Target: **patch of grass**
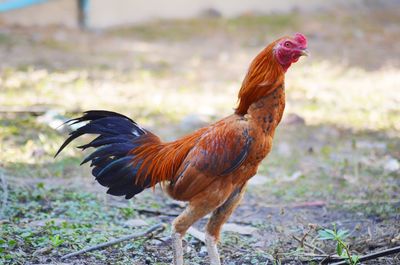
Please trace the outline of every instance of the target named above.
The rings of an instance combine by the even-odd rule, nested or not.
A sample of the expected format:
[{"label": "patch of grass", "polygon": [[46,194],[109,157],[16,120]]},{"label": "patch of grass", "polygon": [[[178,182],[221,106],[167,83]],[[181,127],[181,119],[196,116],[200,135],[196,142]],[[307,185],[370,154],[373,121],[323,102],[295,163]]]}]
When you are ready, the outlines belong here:
[{"label": "patch of grass", "polygon": [[334,206],[335,209],[350,211],[350,212],[363,213],[367,217],[374,219],[383,220],[390,218],[393,218],[400,215],[400,202],[395,203],[385,202],[375,202],[372,200],[367,203],[356,204],[358,203],[350,204],[352,203],[346,204],[339,204]]},{"label": "patch of grass", "polygon": [[15,42],[15,40],[8,34],[0,33],[0,45],[3,46],[9,46],[14,44]]},{"label": "patch of grass", "polygon": [[[387,143],[397,142],[397,138],[392,138],[385,134],[369,132],[363,133],[358,133],[333,127],[305,126],[281,127],[277,132],[273,150],[266,160],[260,165],[260,174],[265,174],[271,181],[255,190],[261,194],[270,194],[270,200],[288,203],[293,203],[297,201],[303,201],[323,200],[335,205],[346,205],[347,208],[359,205],[358,209],[368,216],[374,215],[384,219],[397,213],[390,202],[395,201],[398,190],[398,172],[389,172],[384,168],[388,158],[398,157],[398,153],[392,148],[388,148]],[[371,207],[363,203],[371,201]],[[374,207],[374,201],[378,203],[379,207]]]},{"label": "patch of grass", "polygon": [[39,46],[62,51],[73,51],[74,47],[73,44],[68,43],[64,41],[65,42],[54,40],[56,39],[48,38],[40,41],[40,43],[35,44]]},{"label": "patch of grass", "polygon": [[368,72],[364,70],[355,68],[348,68],[338,65],[335,66],[326,62],[322,62],[306,67],[302,67],[288,74],[289,78],[288,91],[287,95],[289,99],[291,110],[306,118],[307,124],[319,124],[323,123],[334,124],[344,127],[358,129],[383,130],[399,130],[398,125],[400,121],[399,115],[392,115],[397,112],[396,103],[399,99],[398,95],[395,95],[394,82],[399,79],[398,69],[394,68],[383,69],[378,71]]},{"label": "patch of grass", "polygon": [[59,133],[55,130],[43,124],[37,122],[36,117],[27,116],[20,116],[8,119],[0,119],[0,158],[2,162],[2,166],[12,175],[27,178],[65,177],[72,176],[77,172],[81,155],[77,155],[71,156],[75,150],[69,150],[69,156],[64,156],[55,160],[54,155],[65,137],[64,135]]},{"label": "patch of grass", "polygon": [[[0,238],[0,263],[7,264],[22,264],[27,261],[37,262],[44,256],[52,258],[57,258],[61,255],[78,249],[103,242],[111,238],[133,233],[132,228],[128,228],[121,225],[126,219],[137,217],[137,214],[133,211],[122,210],[116,207],[109,207],[101,200],[92,194],[76,190],[65,189],[60,187],[54,188],[48,188],[42,182],[33,187],[22,188],[12,186],[10,190],[3,220],[1,225]],[[143,247],[141,239],[128,244],[122,244],[114,247],[115,262],[125,259],[126,251],[139,250]],[[107,260],[107,256],[101,252],[93,252],[85,255]]]},{"label": "patch of grass", "polygon": [[[244,39],[251,37],[260,36],[260,32],[267,32],[275,34],[279,31],[286,30],[296,25],[300,26],[297,14],[275,14],[273,15],[266,15],[262,16],[246,15],[233,18],[199,18],[184,20],[164,20],[132,27],[122,28],[111,31],[111,34],[115,36],[133,36],[144,40],[153,41],[159,40],[168,41],[182,41],[194,38],[201,38],[218,35],[223,35],[229,38]],[[264,35],[262,34],[260,40],[264,40]]]}]

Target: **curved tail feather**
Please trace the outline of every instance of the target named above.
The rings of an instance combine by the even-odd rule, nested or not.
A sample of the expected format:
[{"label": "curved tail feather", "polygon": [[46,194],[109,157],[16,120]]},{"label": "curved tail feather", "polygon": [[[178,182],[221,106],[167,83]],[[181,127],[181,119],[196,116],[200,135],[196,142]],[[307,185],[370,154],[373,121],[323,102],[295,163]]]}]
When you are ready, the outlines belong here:
[{"label": "curved tail feather", "polygon": [[57,152],[56,156],[70,143],[77,138],[85,134],[93,134],[98,135],[95,139],[88,143],[77,147],[83,150],[90,148],[96,149],[84,159],[81,164],[89,162],[92,169],[92,174],[100,184],[109,188],[107,193],[118,196],[124,196],[128,200],[145,189],[156,185],[157,183],[167,181],[174,181],[175,176],[183,163],[188,153],[193,147],[205,129],[201,129],[194,133],[173,142],[167,143],[162,143],[158,137],[150,132],[142,128],[131,119],[118,113],[100,110],[86,111],[83,116],[66,122],[70,124],[75,124],[83,122],[88,122],[78,129],[72,132]]},{"label": "curved tail feather", "polygon": [[135,164],[134,162],[135,156],[130,152],[140,145],[139,140],[142,136],[146,135],[148,132],[137,125],[134,121],[127,117],[118,113],[100,110],[86,111],[83,116],[66,122],[72,124],[87,122],[85,125],[70,133],[70,135],[57,151],[56,156],[71,142],[75,139],[85,134],[96,134],[98,135],[94,140],[87,144],[77,147],[83,150],[91,147],[97,149],[85,158],[81,164],[91,161],[92,174],[100,184],[109,188],[107,193],[118,196],[124,196],[128,200],[145,189],[151,186],[151,176],[142,177],[140,183],[135,179],[138,178],[138,170],[141,165],[139,158]]}]

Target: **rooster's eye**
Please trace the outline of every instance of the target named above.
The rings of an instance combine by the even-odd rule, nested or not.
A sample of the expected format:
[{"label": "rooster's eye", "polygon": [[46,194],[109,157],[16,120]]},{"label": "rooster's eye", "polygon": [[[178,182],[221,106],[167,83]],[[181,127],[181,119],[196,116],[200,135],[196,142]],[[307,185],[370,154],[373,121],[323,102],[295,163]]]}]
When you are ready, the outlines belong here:
[{"label": "rooster's eye", "polygon": [[289,48],[290,46],[291,48],[291,43],[287,41],[287,42],[284,43],[284,46]]}]

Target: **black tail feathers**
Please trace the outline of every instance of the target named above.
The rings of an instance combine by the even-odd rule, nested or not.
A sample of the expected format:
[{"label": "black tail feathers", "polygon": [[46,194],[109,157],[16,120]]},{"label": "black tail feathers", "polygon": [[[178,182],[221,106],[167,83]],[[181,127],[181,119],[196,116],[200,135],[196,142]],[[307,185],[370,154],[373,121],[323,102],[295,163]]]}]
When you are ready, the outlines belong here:
[{"label": "black tail feathers", "polygon": [[133,120],[121,114],[113,112],[100,110],[86,111],[83,116],[69,121],[66,124],[75,124],[83,122],[87,122],[85,125],[70,133],[70,135],[57,151],[56,156],[71,142],[75,139],[85,134],[97,134],[98,136],[89,143],[78,147],[83,150],[92,147],[97,149],[84,159],[81,164],[91,161],[92,174],[100,184],[109,188],[107,193],[112,195],[123,196],[128,200],[150,186],[150,178],[141,185],[135,184],[136,175],[141,163],[132,164],[134,157],[130,152],[139,145],[138,139],[143,135],[147,133],[147,131],[138,126]]}]

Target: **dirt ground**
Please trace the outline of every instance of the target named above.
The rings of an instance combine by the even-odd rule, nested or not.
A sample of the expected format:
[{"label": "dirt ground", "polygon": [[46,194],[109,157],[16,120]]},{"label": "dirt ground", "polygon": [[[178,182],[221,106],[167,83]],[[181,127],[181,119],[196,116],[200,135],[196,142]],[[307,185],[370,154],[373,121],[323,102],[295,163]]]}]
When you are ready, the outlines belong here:
[{"label": "dirt ground", "polygon": [[[302,32],[308,37],[312,57],[302,60],[291,68],[286,76],[287,109],[274,141],[273,151],[261,165],[258,175],[251,180],[244,199],[229,221],[219,246],[223,264],[318,264],[336,251],[335,241],[320,239],[319,230],[329,229],[348,230],[349,236],[344,239],[352,254],[360,256],[400,245],[400,95],[398,91],[400,80],[400,45],[400,5],[368,5],[359,10],[336,8],[315,13],[296,13],[265,16],[248,15],[233,19],[205,18],[181,21],[162,21],[104,32],[85,32],[56,28],[0,28],[0,200],[0,264],[170,264],[172,252],[168,239],[170,224],[176,214],[183,210],[184,204],[170,200],[159,189],[146,191],[129,201],[106,195],[103,188],[93,180],[88,167],[78,167],[83,155],[74,148],[69,148],[55,161],[53,155],[67,135],[66,131],[56,129],[60,122],[86,109],[107,109],[121,112],[128,115],[166,140],[171,140],[230,114],[235,106],[238,88],[251,59],[268,43],[281,35]],[[130,241],[61,261],[61,255],[138,231],[156,223],[166,223],[166,230],[152,237]],[[187,235],[185,257],[187,264],[207,264],[208,260],[204,244],[193,236]],[[399,253],[362,264],[400,264],[400,257]],[[195,226],[200,231],[208,219],[201,219]]]}]

